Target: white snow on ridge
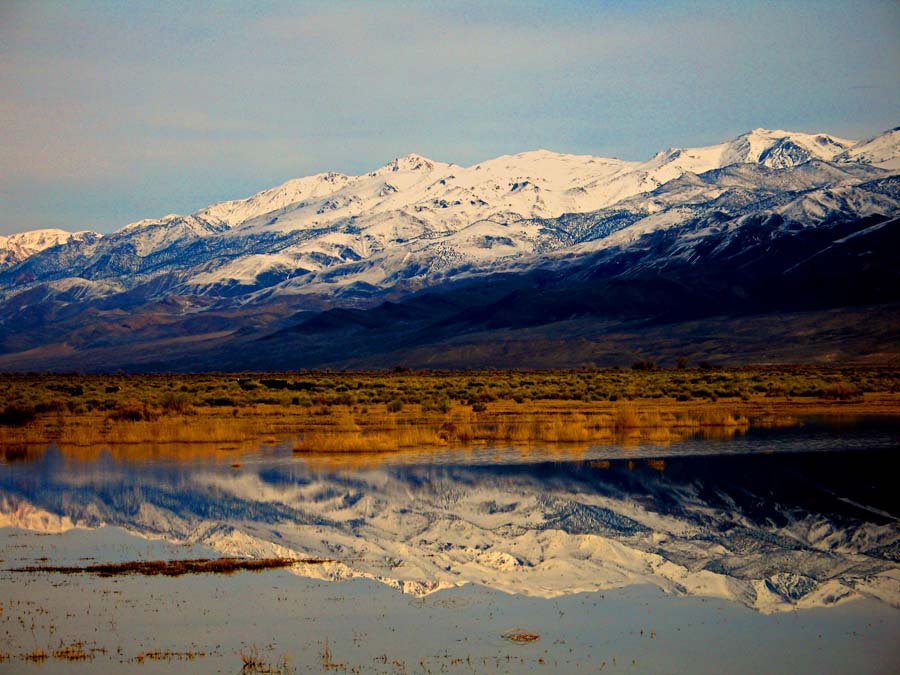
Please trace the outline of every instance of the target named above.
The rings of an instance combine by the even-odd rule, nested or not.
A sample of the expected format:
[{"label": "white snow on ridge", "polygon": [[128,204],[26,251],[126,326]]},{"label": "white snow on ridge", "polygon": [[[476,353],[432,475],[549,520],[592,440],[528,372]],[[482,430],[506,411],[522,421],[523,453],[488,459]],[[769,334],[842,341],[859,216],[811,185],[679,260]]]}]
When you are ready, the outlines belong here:
[{"label": "white snow on ridge", "polygon": [[[725,154],[722,159],[727,165],[738,161],[759,163],[774,168],[782,168],[788,165],[778,158],[778,153],[772,151],[783,147],[788,142],[806,151],[811,159],[831,160],[839,153],[851,147],[855,141],[822,134],[810,134],[780,130],[768,130],[759,128],[741,136],[730,144],[729,152],[736,154]],[[748,148],[744,155],[744,142]]]},{"label": "white snow on ridge", "polygon": [[72,241],[83,240],[87,235],[100,236],[96,233],[89,231],[70,232],[59,229],[39,229],[5,236],[0,234],[0,268],[17,263],[36,253],[45,249]]},{"label": "white snow on ridge", "polygon": [[329,172],[290,180],[276,187],[263,191],[245,199],[227,201],[212,205],[196,213],[196,215],[214,222],[220,222],[230,227],[265,213],[270,213],[301,201],[324,198],[345,186],[352,178],[339,173]]},{"label": "white snow on ridge", "polygon": [[255,231],[283,232],[322,228],[352,218],[354,227],[365,229],[376,215],[403,214],[421,221],[422,231],[453,232],[499,211],[511,211],[525,218],[539,217],[552,218],[567,213],[586,212],[609,206],[623,199],[653,189],[688,172],[699,173],[742,161],[774,167],[790,166],[810,158],[829,160],[851,146],[854,142],[825,135],[758,129],[730,141],[706,147],[671,149],[642,162],[537,150],[499,157],[465,167],[435,161],[416,154],[402,156],[371,172],[357,176],[329,173],[296,179],[246,199],[216,204],[196,213],[197,217],[229,226],[233,237]]},{"label": "white snow on ridge", "polygon": [[893,171],[900,170],[900,126],[872,138],[861,141],[835,157],[835,161],[842,161],[861,162]]},{"label": "white snow on ridge", "polygon": [[0,235],[0,247],[18,246],[24,249],[35,251],[42,250],[65,242],[74,237],[79,239],[90,232],[88,231],[70,232],[59,229],[39,229],[6,236]]},{"label": "white snow on ridge", "polygon": [[[642,169],[646,174],[645,189],[652,189],[687,172],[696,174],[738,163],[754,163],[773,168],[784,168],[811,159],[831,160],[839,153],[851,147],[855,142],[822,134],[809,134],[779,130],[756,129],[733,140],[710,146],[693,148],[673,148],[659,153],[642,165]],[[796,153],[790,156],[789,149]]]},{"label": "white snow on ridge", "polygon": [[[859,166],[837,165],[787,171],[810,160],[869,163],[878,166],[900,165],[900,128],[861,143],[822,134],[756,129],[731,140],[711,146],[669,149],[641,162],[536,150],[494,158],[466,167],[435,161],[414,153],[400,157],[375,170],[356,176],[331,172],[295,179],[243,199],[217,203],[188,216],[171,215],[134,222],[107,236],[92,250],[81,249],[71,256],[89,266],[98,261],[124,286],[148,269],[141,281],[175,270],[178,283],[191,292],[214,292],[217,286],[266,286],[274,293],[322,292],[328,294],[356,283],[383,285],[402,279],[449,270],[465,275],[491,266],[528,264],[554,250],[563,255],[626,244],[655,229],[670,227],[691,216],[691,209],[723,198],[752,204],[759,194],[807,190],[817,185],[850,186],[864,179]],[[532,221],[613,208],[651,215],[618,231],[598,229],[595,240],[571,247],[564,235],[556,239]],[[869,214],[894,202],[874,197],[871,206],[852,202],[861,198],[845,190],[842,198],[820,194],[781,208],[783,215],[820,221],[828,208],[861,208]],[[45,247],[81,236],[50,230],[0,238],[0,269],[15,264]],[[736,167],[709,181],[698,174],[729,166]],[[68,273],[69,257],[63,256],[55,273]],[[760,174],[751,164],[782,170]],[[166,252],[146,263],[138,259]],[[869,175],[884,175],[874,168]]]},{"label": "white snow on ridge", "polygon": [[804,223],[808,226],[813,226],[836,213],[843,212],[852,212],[861,217],[879,214],[900,212],[900,204],[897,200],[885,195],[867,193],[865,197],[861,197],[858,191],[844,186],[819,190],[808,193],[789,203],[772,211],[792,220]]},{"label": "white snow on ridge", "polygon": [[204,271],[194,275],[190,281],[191,284],[202,286],[217,283],[225,279],[240,283],[253,284],[259,275],[265,273],[287,273],[296,269],[298,261],[295,256],[283,254],[257,254],[242,257],[231,261],[217,268],[213,271]]},{"label": "white snow on ridge", "polygon": [[[700,173],[736,162],[759,162],[776,167],[811,158],[830,159],[852,143],[827,136],[757,129],[732,141],[707,147],[678,149],[660,153],[644,163],[581,155],[571,155],[538,150],[503,156],[466,167],[439,162],[414,154],[402,156],[371,172],[356,177],[330,173],[294,180],[244,200],[213,205],[195,215],[228,224],[230,237],[267,232],[324,231],[305,244],[290,248],[296,265],[315,270],[323,266],[309,255],[321,255],[339,263],[348,254],[365,260],[399,245],[410,252],[433,246],[426,241],[440,239],[448,261],[466,259],[483,262],[493,258],[532,254],[535,246],[528,243],[531,233],[518,233],[513,238],[502,232],[482,237],[467,229],[500,213],[516,214],[519,219],[558,217],[563,214],[592,211],[655,188],[686,173]],[[231,264],[221,270],[220,279],[244,279]],[[191,283],[215,283],[210,271]],[[792,148],[790,158],[770,151],[774,149]],[[325,231],[338,226],[347,236]],[[366,273],[368,283],[378,278],[379,274]],[[280,267],[283,258],[272,264]]]}]

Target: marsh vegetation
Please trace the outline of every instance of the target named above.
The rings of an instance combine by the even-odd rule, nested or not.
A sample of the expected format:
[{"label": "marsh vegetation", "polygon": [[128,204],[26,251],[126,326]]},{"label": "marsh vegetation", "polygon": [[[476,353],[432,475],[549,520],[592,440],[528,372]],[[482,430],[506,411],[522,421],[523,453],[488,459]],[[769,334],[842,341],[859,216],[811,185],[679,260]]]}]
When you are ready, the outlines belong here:
[{"label": "marsh vegetation", "polygon": [[169,453],[174,445],[182,455],[229,453],[263,443],[292,442],[296,453],[387,452],[405,448],[466,447],[481,445],[578,444],[632,440],[667,442],[698,433],[726,434],[753,424],[772,424],[796,414],[848,413],[895,414],[900,407],[900,372],[892,369],[801,367],[794,368],[658,369],[642,361],[630,369],[582,369],[559,371],[412,371],[333,373],[328,372],[114,375],[0,374],[0,433],[7,460],[54,443],[63,450],[88,455],[105,450],[117,455]]}]

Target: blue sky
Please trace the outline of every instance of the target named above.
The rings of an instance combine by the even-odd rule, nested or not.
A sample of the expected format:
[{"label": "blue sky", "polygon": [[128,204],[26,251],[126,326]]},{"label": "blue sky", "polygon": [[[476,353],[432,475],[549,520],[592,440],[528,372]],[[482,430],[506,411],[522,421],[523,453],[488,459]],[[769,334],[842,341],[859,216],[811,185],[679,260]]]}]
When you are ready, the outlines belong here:
[{"label": "blue sky", "polygon": [[326,170],[361,173],[411,151],[460,165],[535,148],[641,160],[668,146],[711,144],[756,127],[828,132],[858,139],[900,124],[900,2],[880,2],[486,2],[44,2],[5,0],[0,8],[0,234],[44,227],[109,231],[139,218],[190,212],[216,201],[246,196],[290,178]]}]

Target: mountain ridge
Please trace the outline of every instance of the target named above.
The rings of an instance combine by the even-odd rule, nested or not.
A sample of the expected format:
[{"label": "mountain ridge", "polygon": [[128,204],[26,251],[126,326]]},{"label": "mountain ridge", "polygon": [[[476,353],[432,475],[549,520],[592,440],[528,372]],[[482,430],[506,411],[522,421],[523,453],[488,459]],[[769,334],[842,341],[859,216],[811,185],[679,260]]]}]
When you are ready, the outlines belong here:
[{"label": "mountain ridge", "polygon": [[[867,241],[887,246],[895,242],[900,203],[900,178],[891,167],[900,153],[900,136],[896,129],[858,143],[825,135],[757,129],[711,147],[670,149],[641,162],[537,151],[506,155],[466,167],[438,162],[416,154],[405,155],[359,177],[331,172],[295,179],[243,199],[215,204],[189,215],[140,220],[105,236],[86,232],[35,251],[0,270],[0,357],[64,342],[77,351],[96,346],[96,330],[85,325],[107,316],[100,345],[126,338],[113,324],[117,312],[165,319],[165,325],[222,325],[224,315],[236,323],[235,336],[258,330],[260,338],[290,329],[290,318],[274,316],[269,306],[305,312],[345,308],[364,310],[461,283],[479,286],[460,311],[480,314],[479,298],[502,275],[514,275],[527,287],[526,275],[538,273],[554,278],[554,297],[579,287],[590,315],[602,320],[632,316],[628,303],[647,311],[669,302],[684,307],[683,318],[693,318],[707,298],[706,313],[825,309],[849,302],[881,305],[897,300],[887,248],[865,249]],[[834,264],[834,273],[815,272],[819,290],[797,270],[813,270],[804,260],[827,260]],[[511,305],[501,314],[515,313],[523,296],[518,290],[502,301]],[[50,334],[53,326],[73,325],[62,341]]]}]

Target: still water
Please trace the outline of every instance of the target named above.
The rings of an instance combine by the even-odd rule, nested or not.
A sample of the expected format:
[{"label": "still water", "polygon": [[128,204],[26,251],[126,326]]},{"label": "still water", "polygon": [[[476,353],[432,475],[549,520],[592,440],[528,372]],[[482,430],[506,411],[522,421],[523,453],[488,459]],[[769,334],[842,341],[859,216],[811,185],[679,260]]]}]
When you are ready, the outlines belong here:
[{"label": "still water", "polygon": [[[52,448],[20,460],[11,452],[0,468],[0,672],[172,672],[261,672],[265,667],[288,672],[755,672],[897,672],[900,667],[900,494],[896,489],[895,455],[900,449],[900,419],[810,419],[775,428],[753,428],[728,438],[694,438],[668,445],[614,445],[565,450],[501,448],[374,457],[293,455],[288,447],[266,447],[237,461],[159,459],[122,462],[102,453],[87,462]],[[219,556],[313,559],[284,570],[170,578],[22,572],[16,568]],[[508,639],[517,630],[537,638],[524,644]]]}]

